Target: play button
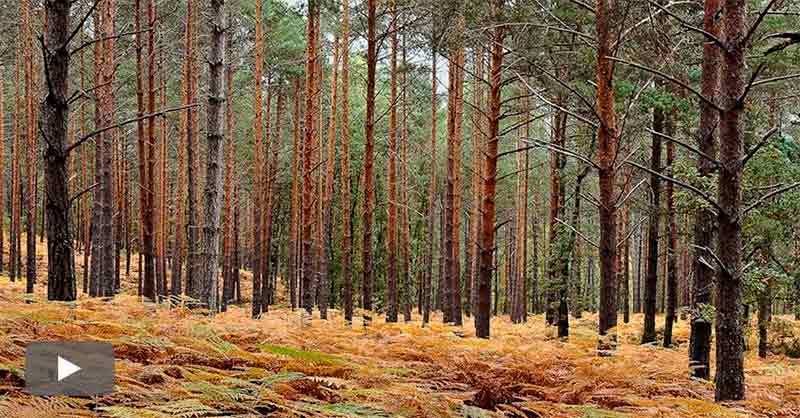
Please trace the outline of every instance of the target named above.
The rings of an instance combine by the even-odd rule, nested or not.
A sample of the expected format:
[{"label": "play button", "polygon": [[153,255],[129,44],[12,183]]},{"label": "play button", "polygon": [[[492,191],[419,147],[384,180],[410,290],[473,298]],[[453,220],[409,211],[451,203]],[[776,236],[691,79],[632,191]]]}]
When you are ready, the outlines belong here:
[{"label": "play button", "polygon": [[75,364],[67,360],[60,356],[58,356],[57,365],[57,381],[60,382],[70,376],[83,369]]},{"label": "play button", "polygon": [[94,396],[112,392],[115,386],[113,348],[111,344],[91,342],[43,342],[30,344],[26,349],[25,382],[25,391],[32,394],[45,396],[60,395],[79,397]]}]

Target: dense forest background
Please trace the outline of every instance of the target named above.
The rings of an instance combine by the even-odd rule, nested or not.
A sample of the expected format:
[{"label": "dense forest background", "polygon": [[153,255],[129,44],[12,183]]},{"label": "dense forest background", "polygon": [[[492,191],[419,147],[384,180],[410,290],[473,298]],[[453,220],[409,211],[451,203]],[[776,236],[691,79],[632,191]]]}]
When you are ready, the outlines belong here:
[{"label": "dense forest background", "polygon": [[[675,322],[690,320],[688,374],[715,381],[717,401],[745,398],[744,354],[751,316],[755,316],[759,354],[798,355],[798,348],[769,346],[770,324],[796,321],[800,311],[800,154],[797,80],[800,76],[800,7],[783,0],[628,1],[362,1],[193,0],[160,2],[153,0],[0,0],[0,95],[2,268],[12,280],[24,280],[29,294],[44,286],[51,301],[132,293],[150,300],[218,312],[247,305],[252,318],[266,317],[274,307],[300,309],[326,320],[329,310],[368,326],[380,313],[387,323],[420,318],[424,326],[437,311],[442,321],[459,326],[474,319],[476,336],[489,338],[491,317],[507,315],[516,324],[540,314],[566,342],[572,322],[597,312],[598,354],[613,355],[619,344],[615,327],[643,313],[642,343],[672,347]],[[47,243],[47,270],[37,268],[37,239]]]}]

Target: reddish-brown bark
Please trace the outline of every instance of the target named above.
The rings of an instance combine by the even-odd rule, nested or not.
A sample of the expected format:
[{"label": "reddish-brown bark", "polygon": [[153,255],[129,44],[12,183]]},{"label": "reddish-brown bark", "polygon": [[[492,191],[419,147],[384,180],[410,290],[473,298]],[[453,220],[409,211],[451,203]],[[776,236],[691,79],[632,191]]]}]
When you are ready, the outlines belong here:
[{"label": "reddish-brown bark", "polygon": [[[504,51],[505,26],[497,25],[492,30],[490,77],[489,83],[490,89],[489,103],[488,140],[484,156],[485,162],[483,180],[483,195],[481,227],[478,298],[475,315],[476,336],[480,338],[489,338],[490,334],[491,282],[494,266],[493,262],[495,242],[495,220],[496,212],[495,205],[497,174],[500,112],[501,108],[502,70]],[[503,1],[495,0],[492,4],[492,11],[495,21],[499,23],[502,19],[503,9]]]}]

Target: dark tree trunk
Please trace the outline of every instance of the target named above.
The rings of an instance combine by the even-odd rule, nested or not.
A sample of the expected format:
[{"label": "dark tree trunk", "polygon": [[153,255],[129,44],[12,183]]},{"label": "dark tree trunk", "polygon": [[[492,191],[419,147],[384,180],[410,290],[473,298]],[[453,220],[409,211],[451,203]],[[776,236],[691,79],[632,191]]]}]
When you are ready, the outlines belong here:
[{"label": "dark tree trunk", "polygon": [[[667,252],[666,301],[665,312],[664,347],[672,347],[672,342],[673,326],[676,321],[677,301],[677,244],[678,236],[674,191],[674,184],[669,181],[666,185],[665,198],[666,198],[668,226]],[[673,176],[673,165],[675,158],[674,142],[669,141],[666,146],[667,152],[667,159],[666,163],[668,175]],[[667,118],[666,129],[667,135],[674,136],[674,114],[670,114]]]},{"label": "dark tree trunk", "polygon": [[[710,375],[710,356],[712,325],[712,320],[707,313],[706,307],[712,303],[711,296],[715,280],[715,271],[700,259],[708,259],[710,255],[698,248],[708,248],[712,250],[715,233],[715,224],[714,213],[707,208],[701,206],[694,211],[694,254],[692,265],[694,280],[693,288],[689,367],[693,376],[707,380]],[[716,101],[719,93],[720,49],[712,42],[705,42],[702,65],[702,94],[711,100]],[[705,154],[716,158],[717,150],[716,128],[718,121],[718,112],[707,103],[701,102],[700,124],[696,135],[699,147]],[[716,16],[723,0],[705,0],[704,30],[718,37],[722,28]],[[709,176],[716,167],[713,162],[703,158],[698,158],[696,165],[699,176]]]},{"label": "dark tree trunk", "polygon": [[[362,229],[363,234],[362,245],[362,306],[366,312],[372,311],[372,297],[374,282],[372,246],[372,235],[373,209],[375,196],[374,185],[374,141],[376,85],[376,71],[378,56],[377,46],[378,42],[376,34],[377,18],[377,0],[367,0],[367,78],[366,103],[364,173],[364,191]],[[365,314],[364,320],[365,326],[371,319],[370,314]]]},{"label": "dark tree trunk", "polygon": [[427,221],[425,264],[424,282],[422,292],[423,325],[428,324],[430,320],[430,316],[432,297],[433,265],[435,248],[436,212],[437,178],[437,142],[436,138],[437,130],[438,111],[437,84],[437,75],[436,71],[437,63],[437,54],[436,41],[432,39],[433,46],[432,50],[431,79],[431,131],[430,135],[431,157],[431,167],[428,192]]},{"label": "dark tree trunk", "polygon": [[718,276],[717,287],[716,331],[716,386],[715,397],[717,401],[739,400],[745,398],[744,353],[745,345],[742,318],[743,296],[742,257],[742,160],[744,153],[743,105],[740,101],[745,88],[744,74],[746,45],[743,41],[746,31],[746,0],[726,0],[722,21],[725,44],[729,46],[723,55],[720,103],[724,111],[720,112],[719,130],[720,144],[720,164],[718,182],[718,203],[721,209],[717,215],[719,227],[717,251],[722,265]]},{"label": "dark tree trunk", "polygon": [[200,264],[198,272],[200,276],[198,281],[200,301],[212,312],[216,312],[218,308],[218,278],[219,230],[221,207],[222,172],[221,168],[224,144],[224,106],[225,102],[224,87],[226,22],[224,11],[224,0],[211,0],[209,12],[211,41],[208,54],[209,80],[207,118],[207,153],[204,216],[202,255],[199,259]]},{"label": "dark tree trunk", "polygon": [[[502,69],[504,54],[503,46],[505,35],[505,27],[498,25],[493,30],[492,37],[490,75],[490,93],[488,119],[488,139],[484,156],[483,194],[480,243],[480,252],[477,305],[475,312],[475,320],[476,336],[480,338],[489,338],[490,334],[491,294],[491,281],[494,268],[493,264],[495,241],[495,226],[496,208],[495,204],[499,139],[500,133],[499,128],[501,115]],[[496,22],[500,22],[503,15],[503,1],[495,0],[492,4],[492,13]]]},{"label": "dark tree trunk", "polygon": [[[601,125],[598,131],[598,152],[600,203],[599,217],[600,223],[600,236],[599,251],[601,268],[599,333],[602,337],[617,326],[617,285],[616,264],[617,240],[615,228],[616,222],[615,164],[618,144],[617,118],[614,106],[615,96],[613,85],[614,73],[614,64],[608,57],[612,55],[611,46],[612,40],[610,14],[612,10],[608,0],[596,0],[596,28],[598,43],[596,75],[597,81],[597,107]],[[599,346],[601,352],[616,345],[616,336],[614,335],[609,343],[601,342]]]},{"label": "dark tree trunk", "polygon": [[314,201],[314,185],[312,165],[315,137],[315,106],[317,47],[316,49],[317,5],[316,1],[312,0],[308,4],[308,13],[306,71],[306,94],[305,133],[303,149],[303,225],[302,232],[303,254],[303,263],[302,282],[303,290],[302,305],[308,314],[312,313],[315,295],[313,289],[313,277],[316,265],[313,233],[315,216],[313,215]]},{"label": "dark tree trunk", "polygon": [[[657,294],[660,209],[660,179],[656,174],[651,174],[650,183],[651,195],[649,210],[647,265],[647,273],[645,281],[644,304],[645,321],[641,343],[646,344],[656,342],[656,329],[655,325]],[[661,161],[662,141],[660,135],[652,134],[651,170],[661,173]],[[653,110],[653,131],[664,134],[664,110],[657,106]]]},{"label": "dark tree trunk", "polygon": [[68,184],[68,154],[66,153],[69,112],[67,97],[69,93],[69,73],[70,57],[68,39],[70,28],[70,2],[66,0],[45,2],[46,19],[44,41],[46,51],[44,64],[49,80],[46,96],[42,103],[41,116],[42,135],[45,141],[45,173],[48,258],[48,300],[71,301],[76,299],[76,288],[72,242],[70,208],[70,194]]}]

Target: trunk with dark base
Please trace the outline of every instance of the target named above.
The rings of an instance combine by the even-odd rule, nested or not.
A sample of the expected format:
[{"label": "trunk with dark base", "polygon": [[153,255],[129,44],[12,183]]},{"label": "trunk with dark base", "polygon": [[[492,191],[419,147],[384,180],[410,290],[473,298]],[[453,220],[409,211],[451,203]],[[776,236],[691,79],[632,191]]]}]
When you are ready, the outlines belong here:
[{"label": "trunk with dark base", "polygon": [[[48,257],[48,300],[75,301],[77,293],[74,273],[68,178],[67,129],[69,114],[67,96],[69,92],[69,80],[68,76],[70,60],[68,37],[70,26],[70,2],[65,0],[45,2],[46,21],[44,38],[45,50],[45,70],[49,75],[49,83],[45,99],[42,103],[41,116],[42,135],[45,141],[45,174]],[[3,111],[0,107],[0,119]]]},{"label": "trunk with dark base", "polygon": [[716,334],[716,384],[715,397],[717,401],[739,400],[745,398],[744,353],[744,339],[742,317],[743,304],[742,237],[742,160],[744,156],[744,129],[743,106],[740,100],[745,89],[744,70],[746,66],[745,60],[746,8],[745,0],[726,0],[722,21],[725,44],[729,46],[723,55],[720,102],[724,110],[720,112],[719,129],[720,146],[719,151],[718,203],[721,209],[717,215],[718,225],[717,253],[722,267],[719,272],[717,281]]},{"label": "trunk with dark base", "polygon": [[425,268],[422,293],[422,305],[423,325],[428,324],[430,320],[430,315],[432,298],[433,265],[435,248],[436,212],[437,178],[437,142],[436,138],[437,130],[438,109],[437,92],[437,49],[435,43],[434,36],[431,37],[434,44],[432,51],[431,78],[431,114],[430,121],[431,125],[430,138],[431,157],[430,166],[431,164],[428,190],[427,223],[427,229],[425,251]]},{"label": "trunk with dark base", "polygon": [[[362,306],[365,311],[372,311],[372,297],[374,273],[373,268],[372,243],[372,231],[374,196],[374,147],[375,107],[376,91],[375,86],[377,61],[378,57],[376,32],[377,18],[377,0],[367,0],[367,74],[365,136],[364,167],[364,190],[362,230],[363,234],[362,245],[362,272],[363,276],[362,285]],[[365,326],[371,319],[370,314],[365,314],[364,320]]]},{"label": "trunk with dark base", "polygon": [[349,86],[350,17],[349,2],[343,2],[341,46],[342,64],[341,126],[342,138],[341,160],[340,169],[342,222],[341,226],[343,239],[341,268],[343,280],[343,304],[345,319],[348,323],[352,323],[353,309],[352,244],[353,239],[351,228],[351,186],[350,163],[350,142],[349,99]]},{"label": "trunk with dark base", "polygon": [[[647,274],[645,279],[644,306],[645,319],[641,343],[646,344],[656,342],[656,329],[655,325],[657,294],[658,272],[659,233],[660,209],[660,177],[651,173],[650,184],[651,191],[650,196],[647,253]],[[659,135],[653,133],[651,152],[651,170],[661,173],[661,159],[662,141]],[[657,106],[653,110],[653,131],[663,134],[665,118],[663,109]]]},{"label": "trunk with dark base", "polygon": [[198,281],[200,301],[212,312],[216,312],[218,308],[217,274],[219,246],[219,228],[221,208],[222,171],[221,166],[224,144],[224,135],[223,130],[225,97],[224,93],[225,41],[226,21],[224,13],[224,0],[211,0],[209,13],[211,40],[208,56],[209,76],[207,119],[207,156],[205,184],[205,199],[202,255],[199,259]]},{"label": "trunk with dark base", "polygon": [[[693,289],[693,299],[689,351],[689,368],[694,377],[708,379],[710,375],[710,356],[712,325],[712,320],[709,316],[707,306],[712,303],[711,295],[715,280],[715,271],[702,261],[710,259],[709,254],[699,248],[714,249],[715,224],[714,213],[708,208],[702,206],[694,210],[694,256],[692,262],[692,268],[694,280]],[[719,91],[720,49],[712,42],[705,42],[704,47],[702,69],[702,94],[711,100],[716,101]],[[700,124],[696,136],[699,147],[707,156],[716,157],[717,149],[716,127],[718,122],[718,112],[707,103],[701,102]],[[719,36],[721,29],[717,16],[722,0],[705,0],[704,29],[715,36]],[[712,162],[699,156],[696,163],[698,174],[703,177],[709,176],[716,168]]]},{"label": "trunk with dark base", "polygon": [[313,233],[315,216],[313,215],[314,203],[314,181],[312,167],[315,137],[315,124],[314,119],[315,115],[316,67],[317,54],[316,41],[317,15],[316,11],[318,6],[315,0],[311,0],[308,4],[307,43],[306,58],[306,87],[305,98],[306,102],[304,142],[303,147],[303,198],[302,257],[303,261],[302,284],[303,291],[302,296],[302,306],[310,316],[315,297],[313,289],[313,277],[316,265]]},{"label": "trunk with dark base", "polygon": [[[484,156],[484,168],[480,247],[477,305],[475,311],[475,320],[476,336],[480,338],[490,338],[491,291],[491,282],[494,269],[495,226],[496,210],[495,202],[496,194],[497,170],[499,137],[500,133],[499,128],[501,115],[502,69],[504,54],[503,44],[506,32],[502,25],[497,25],[492,31],[490,78],[490,93],[488,119],[488,139]],[[492,4],[492,13],[495,21],[499,23],[503,16],[503,1],[495,0]]]},{"label": "trunk with dark base", "polygon": [[[672,342],[673,326],[677,319],[676,314],[678,301],[677,296],[678,287],[677,280],[677,244],[678,236],[674,191],[674,184],[669,181],[666,185],[666,198],[668,226],[667,249],[667,262],[668,270],[666,280],[666,297],[664,338],[663,343],[664,347],[672,347]],[[668,175],[673,176],[673,166],[675,158],[674,142],[670,141],[666,145],[667,153],[667,167]],[[667,122],[665,128],[667,135],[674,137],[674,113],[667,117]]]},{"label": "trunk with dark base", "polygon": [[[617,239],[615,231],[616,218],[615,165],[618,144],[616,120],[616,114],[614,106],[615,96],[613,85],[614,73],[614,64],[608,57],[613,55],[611,48],[612,38],[610,16],[612,9],[609,0],[596,0],[596,28],[598,44],[596,73],[597,85],[597,111],[600,117],[600,127],[598,131],[598,153],[600,201],[599,217],[600,229],[599,255],[600,259],[600,300],[599,333],[602,337],[617,325],[617,284],[616,265]],[[601,353],[616,346],[616,335],[612,335],[610,340],[601,341],[598,347]]]}]

